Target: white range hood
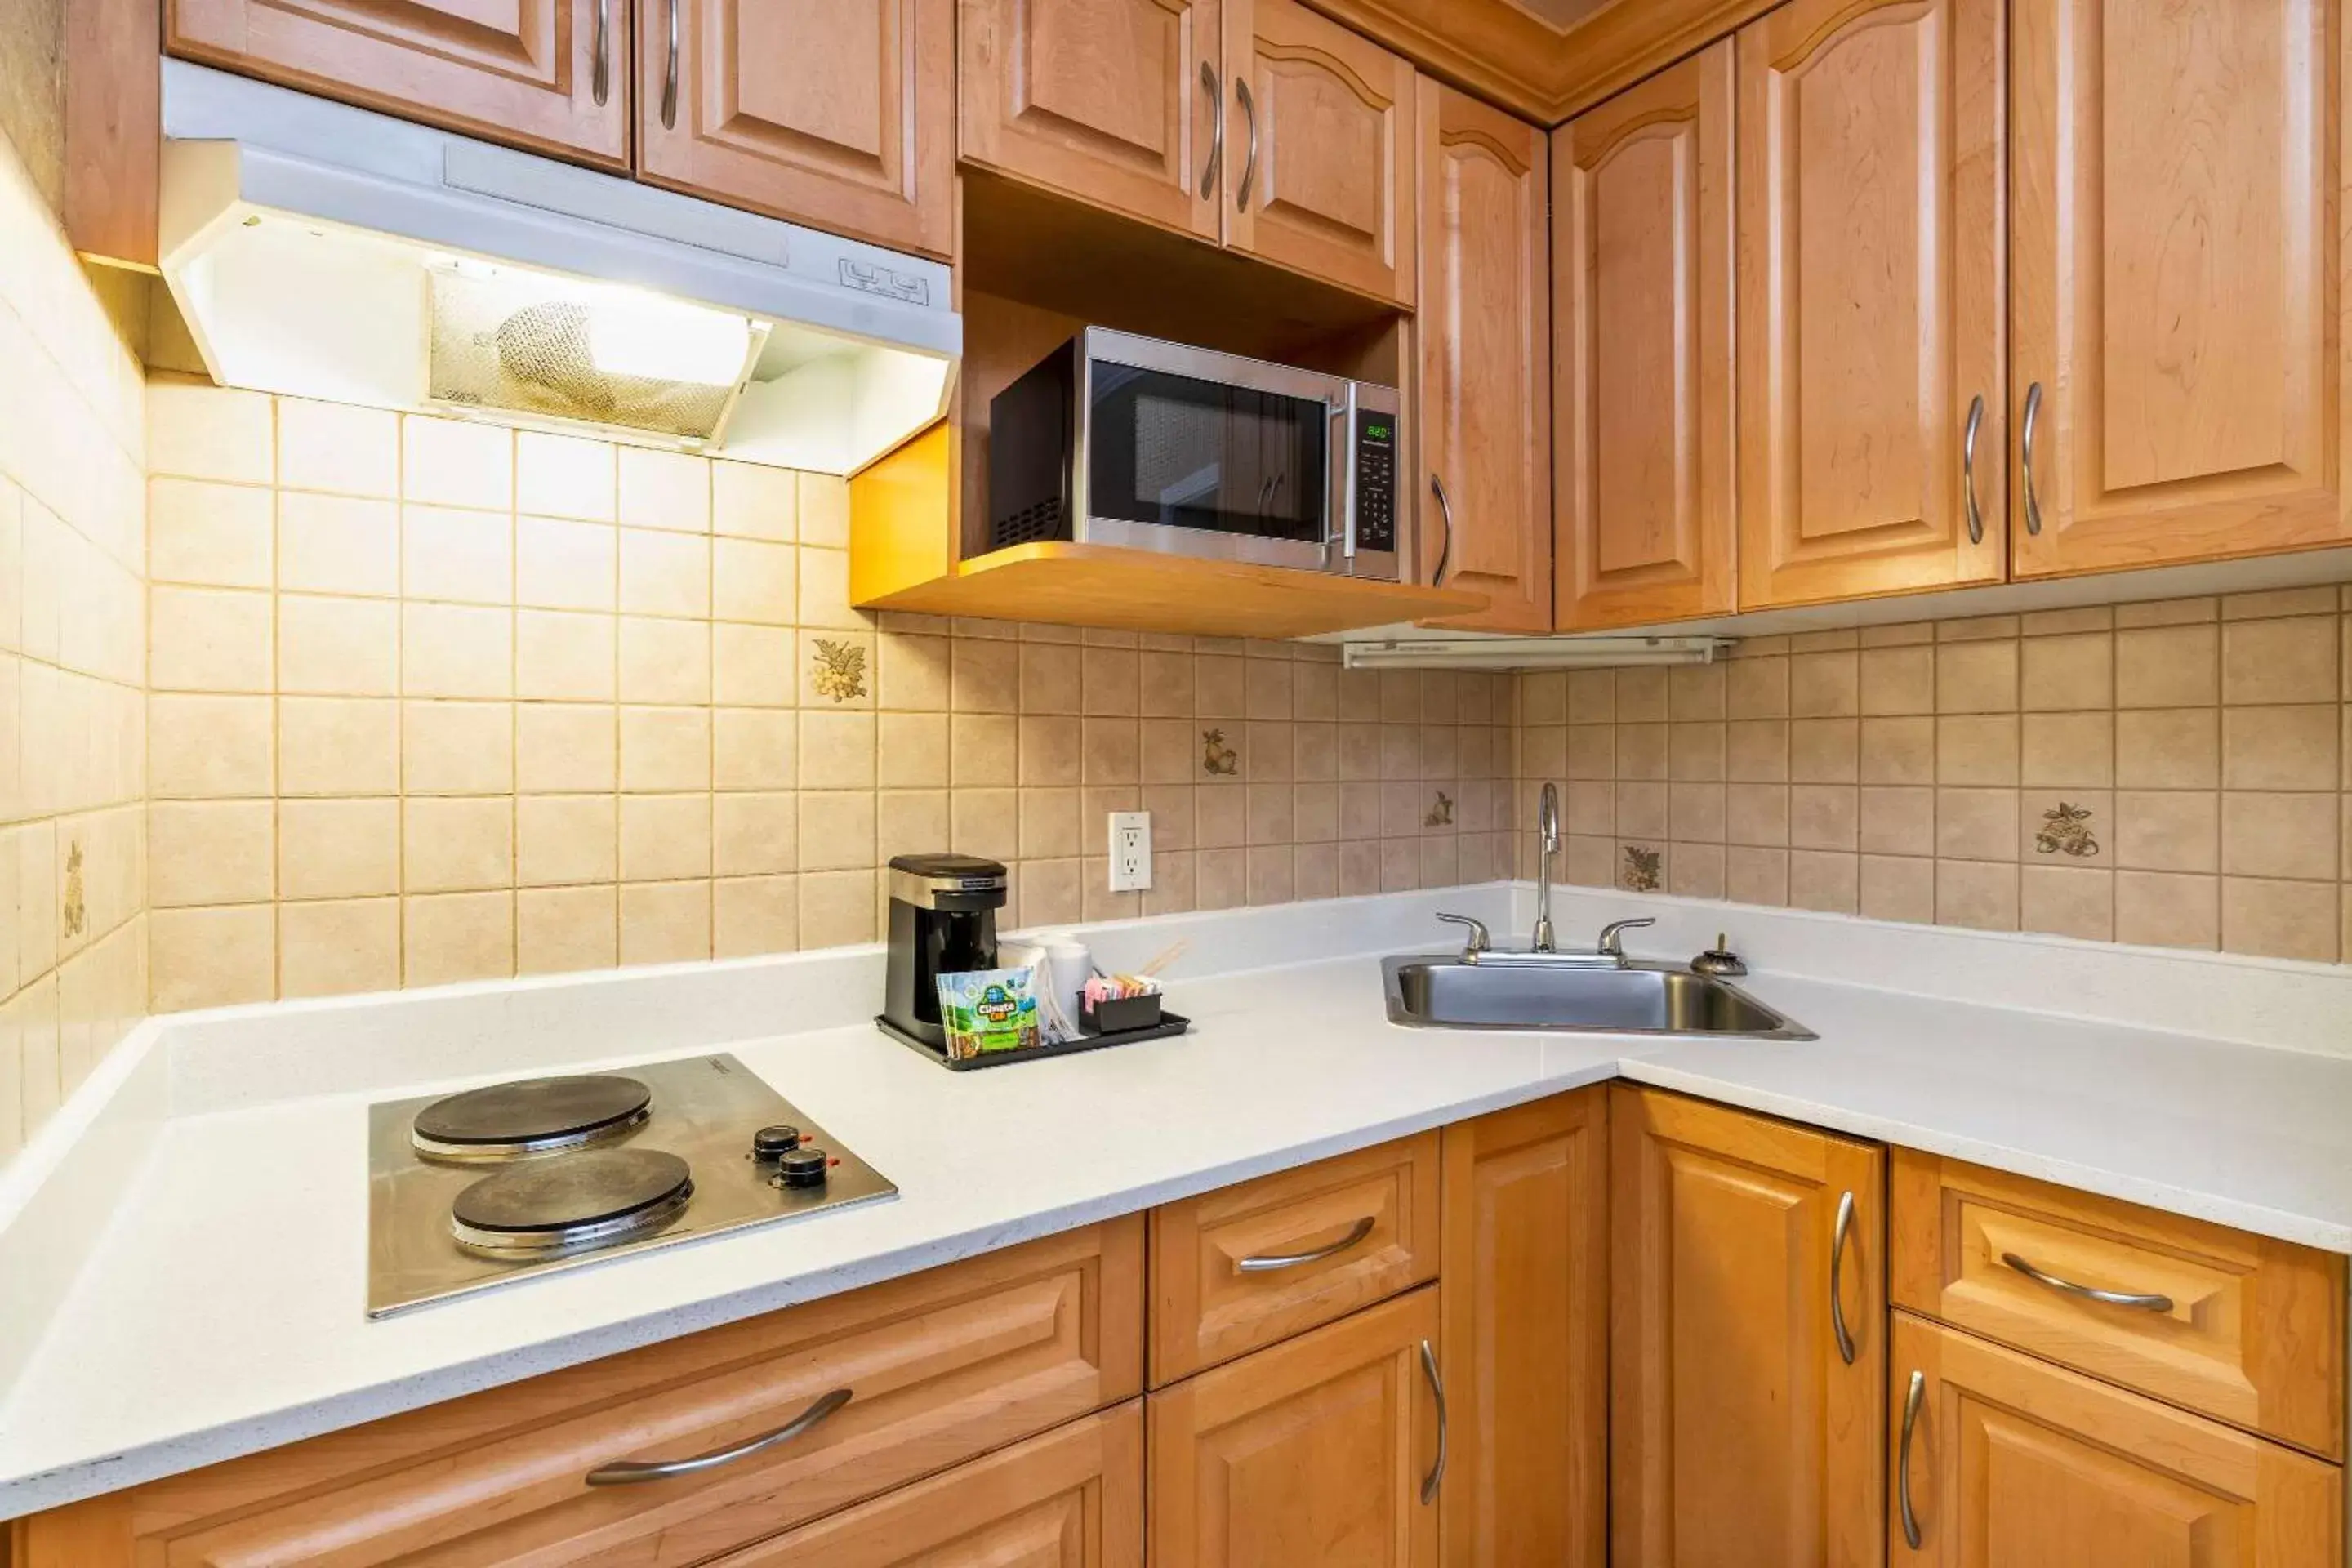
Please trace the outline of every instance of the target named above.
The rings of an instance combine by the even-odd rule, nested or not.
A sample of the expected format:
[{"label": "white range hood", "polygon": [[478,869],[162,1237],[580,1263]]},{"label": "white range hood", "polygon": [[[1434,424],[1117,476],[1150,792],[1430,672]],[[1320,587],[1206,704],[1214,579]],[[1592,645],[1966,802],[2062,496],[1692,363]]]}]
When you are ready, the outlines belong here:
[{"label": "white range hood", "polygon": [[851,472],[944,414],[962,342],[947,266],[181,62],[164,61],[161,268],[215,380],[239,388],[573,431],[833,474]]}]

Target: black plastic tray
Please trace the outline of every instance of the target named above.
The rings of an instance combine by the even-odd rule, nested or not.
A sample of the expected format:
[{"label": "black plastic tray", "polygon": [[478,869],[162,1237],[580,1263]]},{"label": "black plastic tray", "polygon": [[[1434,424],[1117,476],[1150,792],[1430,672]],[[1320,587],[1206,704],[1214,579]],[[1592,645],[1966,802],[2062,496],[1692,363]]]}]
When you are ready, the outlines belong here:
[{"label": "black plastic tray", "polygon": [[928,1059],[952,1071],[963,1072],[1181,1035],[1189,1031],[1191,1021],[1183,1016],[1163,1009],[1158,1025],[1146,1028],[1102,1034],[1087,1034],[1066,1042],[1024,1048],[990,1052],[961,1060],[950,1059],[944,1051],[902,1031],[878,1015],[874,1020],[880,1031]]}]

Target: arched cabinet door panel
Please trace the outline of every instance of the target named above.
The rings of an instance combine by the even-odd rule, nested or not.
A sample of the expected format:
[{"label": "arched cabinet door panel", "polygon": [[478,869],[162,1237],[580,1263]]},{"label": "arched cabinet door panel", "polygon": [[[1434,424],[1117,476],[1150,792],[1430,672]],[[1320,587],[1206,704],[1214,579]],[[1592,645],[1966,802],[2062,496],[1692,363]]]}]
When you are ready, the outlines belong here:
[{"label": "arched cabinet door panel", "polygon": [[[1996,582],[2003,574],[2003,421],[2001,0],[1790,0],[1738,35],[1740,609]],[[1980,397],[1971,463],[1968,428]]]},{"label": "arched cabinet door panel", "polygon": [[1733,227],[1734,43],[1727,38],[1592,110],[1553,132],[1557,571],[1556,606],[1560,629],[1589,629],[1727,613],[1734,608],[1735,405]]}]

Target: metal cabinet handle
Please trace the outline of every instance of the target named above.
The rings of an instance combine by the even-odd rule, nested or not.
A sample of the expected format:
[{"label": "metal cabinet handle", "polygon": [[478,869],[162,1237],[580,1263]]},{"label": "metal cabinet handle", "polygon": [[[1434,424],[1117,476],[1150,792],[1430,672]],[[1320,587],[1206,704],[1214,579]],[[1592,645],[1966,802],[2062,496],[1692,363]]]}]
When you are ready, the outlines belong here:
[{"label": "metal cabinet handle", "polygon": [[611,57],[610,42],[611,0],[596,0],[593,47],[592,89],[593,103],[601,108],[607,104],[609,97]]},{"label": "metal cabinet handle", "polygon": [[586,1475],[586,1484],[593,1487],[636,1483],[667,1479],[716,1468],[788,1442],[815,1428],[852,1400],[853,1390],[839,1387],[818,1398],[791,1421],[774,1430],[735,1446],[677,1460],[643,1462],[625,1461],[602,1466]]},{"label": "metal cabinet handle", "polygon": [[1216,184],[1221,174],[1225,138],[1223,88],[1218,74],[1211,63],[1203,59],[1201,65],[1201,83],[1209,98],[1213,122],[1211,150],[1200,181],[1200,198],[1205,201],[1213,198]]},{"label": "metal cabinet handle", "polygon": [[1448,1413],[1442,1376],[1430,1342],[1424,1339],[1420,1342],[1421,1364],[1434,1398],[1437,1415],[1437,1451],[1433,1469],[1423,1480],[1421,1490],[1421,1501],[1425,1507],[1434,1501],[1447,1466]]},{"label": "metal cabinet handle", "polygon": [[1293,1254],[1248,1256],[1237,1260],[1236,1268],[1243,1273],[1271,1272],[1314,1263],[1338,1255],[1359,1244],[1371,1235],[1375,1226],[1375,1217],[1368,1215],[1358,1220],[1346,1236],[1335,1243],[1318,1248]]},{"label": "metal cabinet handle", "polygon": [[683,0],[667,0],[667,61],[660,109],[661,120],[665,130],[675,130],[677,115],[680,48],[680,6]]},{"label": "metal cabinet handle", "polygon": [[2038,535],[2042,532],[2042,518],[2037,498],[2034,472],[2034,451],[2038,417],[2042,399],[2042,385],[2037,381],[2030,385],[2023,408],[2021,449],[2024,517],[2028,534]]},{"label": "metal cabinet handle", "polygon": [[1911,1456],[1916,1425],[1923,1400],[1925,1383],[1924,1373],[1915,1369],[1910,1374],[1904,1406],[1898,1453],[1898,1505],[1901,1526],[1906,1545],[1915,1552],[1920,1547],[1922,1537],[1911,1494]]},{"label": "metal cabinet handle", "polygon": [[1842,1195],[1834,1222],[1830,1265],[1829,1286],[1832,1325],[1838,1351],[1844,1363],[1851,1366],[1856,1359],[1856,1345],[1843,1316],[1842,1301],[1842,1265],[1855,1212],[1855,1201],[1853,1192],[1846,1191]]},{"label": "metal cabinet handle", "polygon": [[1441,584],[1449,563],[1454,531],[1449,499],[1439,477],[1433,471],[1431,477],[1431,487],[1440,509],[1444,532],[1440,556],[1431,581],[1433,588]]},{"label": "metal cabinet handle", "polygon": [[1984,395],[1979,394],[1973,399],[1966,424],[1963,445],[1963,473],[1965,509],[1970,543],[1981,543],[1983,536],[1984,524],[1977,496],[1974,476],[1974,461],[1978,438],[1986,407]]},{"label": "metal cabinet handle", "polygon": [[1245,114],[1248,129],[1248,141],[1244,167],[1237,188],[1236,205],[1238,211],[1246,211],[1259,155],[1260,140],[1259,126],[1253,98],[1245,77],[1236,77],[1234,86],[1236,98]]},{"label": "metal cabinet handle", "polygon": [[2172,1299],[2164,1294],[2120,1292],[2085,1286],[2045,1272],[2014,1252],[2003,1252],[2000,1259],[2007,1267],[2052,1289],[2105,1304],[2168,1314],[2175,1307]]}]

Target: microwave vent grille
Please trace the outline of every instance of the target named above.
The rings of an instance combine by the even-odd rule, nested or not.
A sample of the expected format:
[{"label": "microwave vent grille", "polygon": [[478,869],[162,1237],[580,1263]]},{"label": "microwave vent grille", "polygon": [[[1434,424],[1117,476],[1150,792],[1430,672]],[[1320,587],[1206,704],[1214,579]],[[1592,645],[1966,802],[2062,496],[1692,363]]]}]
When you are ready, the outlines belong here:
[{"label": "microwave vent grille", "polygon": [[1000,549],[1030,542],[1064,539],[1068,536],[1064,524],[1064,510],[1059,498],[1039,501],[995,519],[992,527],[992,547]]}]

